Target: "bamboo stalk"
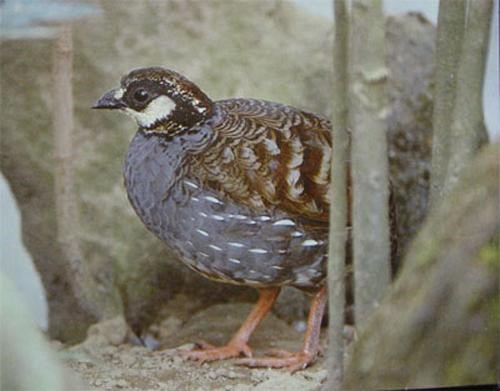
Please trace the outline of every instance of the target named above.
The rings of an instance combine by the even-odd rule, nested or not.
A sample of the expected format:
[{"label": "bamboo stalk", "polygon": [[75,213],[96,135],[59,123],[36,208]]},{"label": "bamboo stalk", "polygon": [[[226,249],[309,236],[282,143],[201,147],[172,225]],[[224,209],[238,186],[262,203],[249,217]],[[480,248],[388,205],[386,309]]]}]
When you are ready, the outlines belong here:
[{"label": "bamboo stalk", "polygon": [[328,358],[328,379],[325,390],[341,391],[343,386],[344,358],[344,344],[343,333],[345,313],[345,269],[348,209],[349,205],[347,195],[347,182],[349,151],[349,134],[347,128],[347,99],[347,87],[348,77],[347,73],[348,53],[347,49],[348,37],[348,21],[345,0],[334,0],[334,15],[335,31],[333,51],[333,82],[332,89],[333,103],[332,118],[332,137],[333,143],[331,165],[331,197],[329,243],[328,276],[329,306],[329,335]]},{"label": "bamboo stalk", "polygon": [[449,144],[452,151],[450,155],[447,172],[443,186],[443,195],[449,194],[457,183],[463,170],[470,162],[479,148],[488,141],[488,137],[484,121],[483,110],[483,99],[482,95],[483,89],[492,14],[493,4],[492,0],[468,0],[468,6],[467,25],[464,38],[461,57],[457,73],[456,100],[451,123]]},{"label": "bamboo stalk", "polygon": [[79,239],[79,232],[78,209],[75,196],[74,161],[75,152],[73,143],[74,133],[74,118],[73,113],[74,109],[72,85],[73,67],[73,51],[71,26],[63,26],[56,40],[54,49],[53,66],[53,104],[55,172],[54,171],[57,232],[57,238],[69,266],[67,272],[72,285],[73,291],[79,302],[85,309],[95,315],[100,315],[98,309],[98,301],[93,299],[95,291],[88,268],[84,261]]},{"label": "bamboo stalk", "polygon": [[381,300],[390,282],[390,261],[388,165],[386,133],[387,133],[386,118],[388,111],[386,93],[388,70],[385,64],[385,26],[381,0],[354,0],[352,4],[352,9],[350,30],[349,121],[352,132],[352,143],[351,158],[352,162],[353,224],[353,239],[355,319],[357,327],[361,326]]},{"label": "bamboo stalk", "polygon": [[465,0],[441,0],[439,6],[437,37],[435,83],[433,122],[433,141],[430,198],[430,202],[433,206],[442,196],[443,188],[450,157],[450,143],[451,137],[450,130],[452,114],[455,104],[457,73],[465,29],[465,18],[466,4]]}]

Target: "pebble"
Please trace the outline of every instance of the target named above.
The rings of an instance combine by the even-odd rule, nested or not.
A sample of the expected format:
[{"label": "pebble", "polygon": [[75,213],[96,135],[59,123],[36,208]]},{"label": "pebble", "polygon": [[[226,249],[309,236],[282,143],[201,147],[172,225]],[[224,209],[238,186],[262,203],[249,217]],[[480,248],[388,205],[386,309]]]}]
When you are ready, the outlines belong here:
[{"label": "pebble", "polygon": [[102,349],[102,354],[105,355],[109,355],[111,356],[116,354],[118,350],[117,347],[113,346],[108,346]]},{"label": "pebble", "polygon": [[124,388],[128,386],[128,382],[125,380],[123,379],[121,379],[116,382],[116,386],[120,388]]},{"label": "pebble", "polygon": [[326,381],[328,373],[326,369],[322,369],[317,372],[317,376],[320,382]]},{"label": "pebble", "polygon": [[234,379],[238,377],[237,373],[233,371],[229,371],[224,375],[229,379]]},{"label": "pebble", "polygon": [[252,376],[253,378],[261,381],[266,380],[270,377],[268,375],[266,371],[267,370],[255,370],[252,372]]},{"label": "pebble", "polygon": [[121,358],[122,363],[127,366],[131,366],[136,362],[136,358],[134,356],[130,355],[123,355]]},{"label": "pebble", "polygon": [[305,321],[301,320],[299,321],[294,321],[292,325],[295,330],[300,333],[301,333],[305,332],[307,327],[307,323]]},{"label": "pebble", "polygon": [[181,350],[192,350],[196,347],[194,343],[186,343],[176,348],[176,349]]},{"label": "pebble", "polygon": [[147,335],[143,336],[143,342],[146,347],[150,350],[155,350],[159,347],[160,343],[159,342],[154,336],[150,334],[145,334]]},{"label": "pebble", "polygon": [[149,351],[147,351],[145,347],[141,346],[134,346],[130,348],[129,351],[130,354],[137,354],[142,355],[146,353],[149,353]]},{"label": "pebble", "polygon": [[84,371],[91,367],[90,363],[83,362],[79,362],[78,365],[79,369],[83,371]]},{"label": "pebble", "polygon": [[173,356],[172,361],[175,366],[178,366],[182,364],[183,360],[181,357],[177,356]]},{"label": "pebble", "polygon": [[209,371],[207,375],[209,379],[213,380],[217,379],[218,375],[213,371]]},{"label": "pebble", "polygon": [[50,340],[50,345],[53,349],[57,351],[61,350],[65,347],[63,343],[57,340],[52,340],[51,342]]}]

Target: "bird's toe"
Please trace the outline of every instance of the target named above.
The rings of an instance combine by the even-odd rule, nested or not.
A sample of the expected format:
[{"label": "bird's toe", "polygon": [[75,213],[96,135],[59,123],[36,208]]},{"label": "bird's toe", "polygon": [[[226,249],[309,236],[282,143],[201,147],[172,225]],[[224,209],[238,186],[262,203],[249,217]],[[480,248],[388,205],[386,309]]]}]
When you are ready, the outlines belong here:
[{"label": "bird's toe", "polygon": [[248,345],[244,344],[239,344],[231,343],[224,346],[218,347],[208,344],[201,345],[201,348],[189,351],[179,351],[179,354],[185,359],[197,361],[202,363],[211,361],[222,360],[239,357],[241,356],[252,357],[252,351]]},{"label": "bird's toe", "polygon": [[302,352],[295,353],[277,350],[271,352],[275,357],[253,358],[248,358],[238,359],[236,362],[237,365],[241,365],[251,367],[280,368],[285,369],[292,373],[306,368],[316,359],[315,355]]}]

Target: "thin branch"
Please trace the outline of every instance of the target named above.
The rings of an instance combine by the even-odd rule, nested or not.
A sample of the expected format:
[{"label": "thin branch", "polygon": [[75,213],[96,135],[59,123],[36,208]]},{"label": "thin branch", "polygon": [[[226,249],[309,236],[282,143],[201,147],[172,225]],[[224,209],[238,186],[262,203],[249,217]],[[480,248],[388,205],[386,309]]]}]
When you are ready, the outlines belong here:
[{"label": "thin branch", "polygon": [[345,266],[346,252],[348,204],[347,191],[347,182],[349,151],[349,135],[347,129],[347,106],[348,102],[347,91],[347,84],[348,76],[347,72],[348,54],[347,48],[348,38],[348,23],[345,0],[334,0],[335,33],[333,51],[333,90],[332,131],[333,147],[331,163],[331,184],[332,198],[330,212],[329,252],[328,268],[329,318],[328,378],[326,389],[335,391],[343,389],[343,371],[344,343],[343,336],[345,304]]},{"label": "thin branch", "polygon": [[352,15],[350,29],[350,54],[349,119],[352,130],[352,149],[353,235],[355,318],[357,326],[361,326],[382,298],[390,281],[390,266],[389,215],[388,162],[386,132],[387,102],[386,89],[388,70],[385,64],[385,26],[381,0],[355,0],[352,4]]},{"label": "thin branch", "polygon": [[55,157],[55,197],[57,228],[57,238],[64,255],[69,263],[68,275],[75,295],[83,307],[94,315],[99,317],[103,315],[99,309],[102,303],[96,296],[98,291],[86,265],[80,245],[78,228],[79,224],[77,203],[75,198],[74,167],[74,148],[73,143],[74,129],[72,79],[73,71],[73,55],[72,34],[70,26],[61,27],[61,31],[55,43],[53,70],[53,109]]},{"label": "thin branch", "polygon": [[463,42],[462,53],[458,69],[457,80],[456,100],[451,125],[449,142],[452,148],[443,190],[443,194],[449,194],[457,182],[464,168],[469,164],[479,147],[487,142],[488,138],[483,115],[483,100],[482,95],[492,14],[493,2],[489,0],[468,0],[467,26]]},{"label": "thin branch", "polygon": [[72,35],[70,27],[62,27],[55,44],[53,70],[53,111],[55,146],[55,185],[57,228],[57,237],[64,249],[74,257],[81,259],[81,251],[75,230],[78,225],[77,216],[75,215],[76,203],[74,196],[74,169],[73,132],[74,128],[73,109],[72,75],[73,59]]},{"label": "thin branch", "polygon": [[435,204],[441,198],[450,156],[450,142],[451,138],[450,129],[453,110],[455,104],[457,71],[462,48],[463,38],[465,30],[465,0],[441,0],[439,6],[437,37],[435,83],[433,122],[433,140],[430,200],[431,204]]}]

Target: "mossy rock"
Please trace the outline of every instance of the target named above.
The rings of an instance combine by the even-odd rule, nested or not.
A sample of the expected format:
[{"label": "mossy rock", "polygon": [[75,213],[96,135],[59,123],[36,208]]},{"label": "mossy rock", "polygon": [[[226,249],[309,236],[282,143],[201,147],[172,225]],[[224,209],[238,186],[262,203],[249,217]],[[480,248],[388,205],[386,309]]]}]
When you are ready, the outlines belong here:
[{"label": "mossy rock", "polygon": [[384,302],[367,323],[358,340],[353,346],[346,374],[347,389],[382,389],[412,387],[447,386],[495,382],[498,359],[498,338],[500,334],[499,309],[499,233],[498,154],[500,143],[487,147],[467,170],[454,192],[431,212],[428,220],[412,245],[407,256],[401,273]]}]

